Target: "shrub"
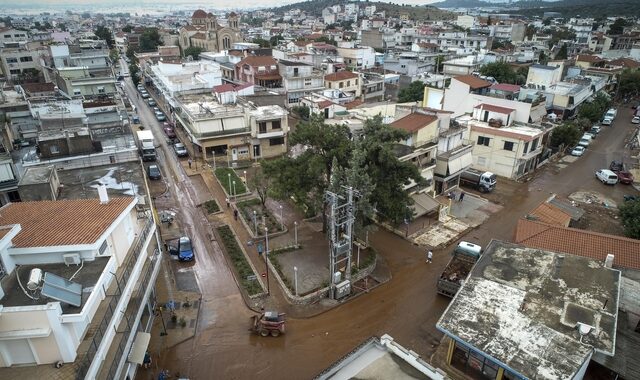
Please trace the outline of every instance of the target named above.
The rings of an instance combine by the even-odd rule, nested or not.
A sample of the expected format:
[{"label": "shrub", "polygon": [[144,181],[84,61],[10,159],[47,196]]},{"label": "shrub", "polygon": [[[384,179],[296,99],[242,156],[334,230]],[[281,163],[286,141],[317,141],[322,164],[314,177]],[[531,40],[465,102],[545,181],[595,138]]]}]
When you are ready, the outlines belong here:
[{"label": "shrub", "polygon": [[220,211],[219,205],[217,203],[215,199],[213,199],[208,201],[207,201],[203,204],[208,214],[211,214]]},{"label": "shrub", "polygon": [[229,186],[229,174],[231,175],[230,177],[232,184],[235,180],[235,186],[236,194],[243,194],[247,192],[246,188],[243,181],[238,176],[233,169],[229,168],[218,168],[214,171],[216,176],[228,195],[232,195],[232,190]]},{"label": "shrub", "polygon": [[235,268],[239,277],[238,281],[250,296],[261,293],[262,289],[258,282],[254,280],[247,280],[247,276],[256,275],[247,261],[230,227],[226,225],[221,227],[217,228],[221,241]]}]

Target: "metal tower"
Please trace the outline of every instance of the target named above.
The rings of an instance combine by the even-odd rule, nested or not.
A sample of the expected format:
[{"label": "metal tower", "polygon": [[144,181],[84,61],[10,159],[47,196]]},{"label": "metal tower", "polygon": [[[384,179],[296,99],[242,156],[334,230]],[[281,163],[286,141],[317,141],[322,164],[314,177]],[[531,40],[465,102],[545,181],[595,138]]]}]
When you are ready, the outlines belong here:
[{"label": "metal tower", "polygon": [[[329,224],[330,250],[330,262],[329,266],[330,278],[330,297],[336,299],[350,293],[351,268],[351,258],[353,235],[353,225],[355,218],[355,207],[353,199],[354,195],[359,196],[359,192],[351,187],[343,187],[346,191],[346,197],[329,191],[325,191],[325,196],[330,207]],[[348,289],[343,289],[336,292],[337,284],[340,284]],[[340,272],[344,272],[344,279],[341,278]],[[344,294],[336,294],[341,292]]]}]

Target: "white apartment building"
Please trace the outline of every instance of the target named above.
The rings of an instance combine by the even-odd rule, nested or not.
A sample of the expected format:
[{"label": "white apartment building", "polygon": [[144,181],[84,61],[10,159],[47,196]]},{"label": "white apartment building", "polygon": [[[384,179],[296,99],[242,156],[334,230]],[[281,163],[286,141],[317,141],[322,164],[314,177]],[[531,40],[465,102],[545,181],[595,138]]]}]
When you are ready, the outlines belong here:
[{"label": "white apartment building", "polygon": [[324,76],[322,72],[314,68],[313,65],[301,62],[286,60],[280,60],[278,63],[279,72],[283,79],[283,86],[287,96],[286,106],[293,106],[299,103],[301,98],[314,91],[321,90],[324,88]]},{"label": "white apartment building", "polygon": [[40,52],[37,50],[31,50],[24,48],[5,48],[0,50],[0,68],[7,78],[11,80],[17,80],[26,70],[34,70],[41,71],[42,69],[40,65]]},{"label": "white apartment building", "polygon": [[150,66],[147,74],[152,80],[154,84],[161,92],[169,104],[176,106],[175,98],[180,94],[207,93],[214,87],[222,84],[222,72],[218,63],[211,61],[202,61],[198,62],[187,62],[179,64],[159,62],[155,65]]},{"label": "white apartment building", "polygon": [[476,25],[476,19],[474,16],[468,15],[458,15],[456,21],[456,25],[463,28],[467,29],[471,29],[475,27]]},{"label": "white apartment building", "polygon": [[142,359],[130,353],[146,348],[154,316],[154,284],[161,265],[155,222],[150,211],[140,207],[137,198],[108,198],[105,187],[99,189],[100,199],[41,201],[8,204],[0,208],[0,338],[0,377],[5,379],[62,378],[89,379],[117,379],[134,378],[136,370]]},{"label": "white apartment building", "polygon": [[0,48],[5,46],[8,44],[23,44],[28,42],[29,38],[28,33],[22,30],[18,30],[10,27],[4,27],[0,29]]},{"label": "white apartment building", "polygon": [[349,67],[359,70],[373,68],[375,65],[375,51],[372,47],[364,46],[359,47],[350,48],[344,47],[338,47],[337,50],[338,55],[343,58],[345,64]]}]

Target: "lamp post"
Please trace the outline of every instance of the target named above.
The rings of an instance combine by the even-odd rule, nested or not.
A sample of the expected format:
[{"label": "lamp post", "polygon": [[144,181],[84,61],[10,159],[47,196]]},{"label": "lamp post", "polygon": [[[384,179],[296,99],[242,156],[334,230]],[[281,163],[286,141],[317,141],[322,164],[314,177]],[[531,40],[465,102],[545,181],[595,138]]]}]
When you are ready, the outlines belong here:
[{"label": "lamp post", "polygon": [[294,267],[294,283],[295,295],[298,296],[298,269],[295,265]]},{"label": "lamp post", "polygon": [[234,203],[236,200],[236,181],[234,181],[236,180],[232,181],[233,187],[233,195],[234,193],[233,197]]},{"label": "lamp post", "polygon": [[228,179],[229,187],[228,192],[229,197],[231,197],[232,188],[231,185],[231,175],[232,174],[228,173]]},{"label": "lamp post", "polygon": [[281,205],[279,205],[280,217],[281,226],[282,230],[284,230],[284,226],[283,213],[283,206]]},{"label": "lamp post", "polygon": [[297,248],[298,244],[298,240],[297,229],[298,224],[297,221],[294,221],[294,237],[295,245]]},{"label": "lamp post", "polygon": [[266,272],[267,288],[267,292],[269,296],[270,294],[269,273],[268,262],[268,254],[269,250],[268,237],[268,228],[266,227],[264,228],[265,234],[265,268]]},{"label": "lamp post", "polygon": [[243,172],[244,175],[244,179],[245,185],[248,189],[247,175],[247,171],[245,169]]},{"label": "lamp post", "polygon": [[257,211],[255,210],[253,210],[253,218],[255,231],[256,237],[258,236],[257,221]]}]

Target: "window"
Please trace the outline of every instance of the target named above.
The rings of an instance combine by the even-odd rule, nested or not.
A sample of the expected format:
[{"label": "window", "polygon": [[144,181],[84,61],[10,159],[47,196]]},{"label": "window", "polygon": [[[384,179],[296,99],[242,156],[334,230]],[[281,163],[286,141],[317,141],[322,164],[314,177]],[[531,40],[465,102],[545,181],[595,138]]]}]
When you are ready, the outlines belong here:
[{"label": "window", "polygon": [[523,154],[526,154],[528,149],[529,142],[525,142],[523,152]]},{"label": "window", "polygon": [[275,130],[280,130],[281,128],[281,121],[279,120],[275,120],[271,122],[272,129]]},{"label": "window", "polygon": [[80,89],[74,89],[73,92],[74,95],[81,95],[82,93]]},{"label": "window", "polygon": [[480,145],[489,146],[490,142],[490,138],[481,136],[478,136],[477,145]]},{"label": "window", "polygon": [[273,138],[269,139],[269,142],[270,146],[281,145],[285,144],[284,143],[284,137],[279,137],[277,138]]},{"label": "window", "polygon": [[347,83],[347,87],[351,86],[351,83],[348,79]]},{"label": "window", "polygon": [[105,89],[104,86],[101,86],[97,88],[97,90],[99,94],[103,94],[105,93]]},{"label": "window", "polygon": [[17,58],[13,57],[9,58],[6,58],[6,62],[9,63],[17,63]]},{"label": "window", "polygon": [[22,72],[18,69],[11,69],[10,72],[10,74],[17,75],[21,73]]},{"label": "window", "polygon": [[299,68],[295,68],[294,67],[293,72],[294,77],[297,77],[299,74]]},{"label": "window", "polygon": [[339,82],[339,88],[343,88],[344,86],[344,82]]},{"label": "window", "polygon": [[260,122],[258,123],[259,129],[259,133],[267,133],[267,123],[265,122]]},{"label": "window", "polygon": [[32,62],[33,60],[34,59],[30,56],[23,56],[25,57],[20,57],[20,62]]},{"label": "window", "polygon": [[265,71],[266,69],[266,67],[264,66],[259,66],[258,69],[259,72]]},{"label": "window", "polygon": [[355,84],[357,87],[358,83],[358,79],[355,80]]},{"label": "window", "polygon": [[4,35],[4,38],[11,38],[11,36],[9,33],[8,35]]},{"label": "window", "polygon": [[509,141],[504,141],[504,146],[503,148],[504,150],[513,151],[514,145],[514,143]]},{"label": "window", "polygon": [[538,141],[540,140],[536,139],[532,142],[531,147],[531,151],[535,151],[537,147],[538,143]]},{"label": "window", "polygon": [[54,145],[51,145],[50,148],[50,153],[52,154],[56,154],[60,153],[58,146]]}]

